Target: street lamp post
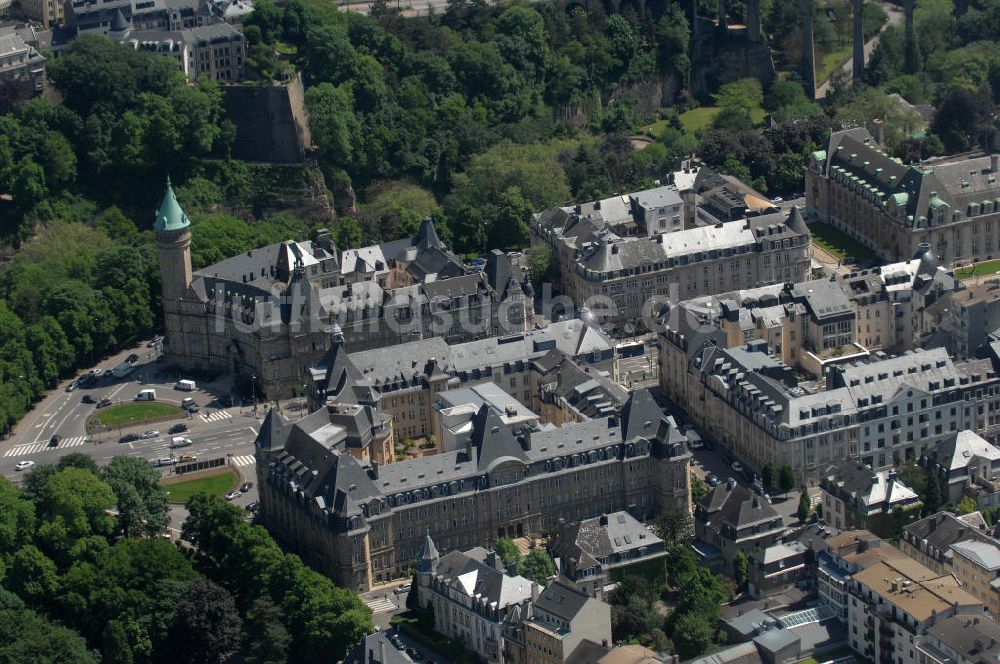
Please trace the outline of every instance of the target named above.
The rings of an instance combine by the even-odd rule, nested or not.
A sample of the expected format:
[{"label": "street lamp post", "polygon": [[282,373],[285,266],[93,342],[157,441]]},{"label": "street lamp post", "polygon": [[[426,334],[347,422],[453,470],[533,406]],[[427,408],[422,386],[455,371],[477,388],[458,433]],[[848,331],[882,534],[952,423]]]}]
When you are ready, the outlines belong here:
[{"label": "street lamp post", "polygon": [[254,413],[256,413],[257,407],[257,401],[255,387],[256,377],[253,373],[251,376],[252,386],[252,394]]}]

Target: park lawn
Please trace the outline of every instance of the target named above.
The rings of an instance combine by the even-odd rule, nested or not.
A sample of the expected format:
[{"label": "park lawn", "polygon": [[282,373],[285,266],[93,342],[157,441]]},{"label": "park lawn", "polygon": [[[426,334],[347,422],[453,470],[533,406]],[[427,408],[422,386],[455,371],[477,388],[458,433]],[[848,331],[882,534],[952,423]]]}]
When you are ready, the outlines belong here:
[{"label": "park lawn", "polygon": [[667,127],[669,123],[664,118],[642,127],[640,132],[652,138],[657,139]]},{"label": "park lawn", "polygon": [[238,480],[237,474],[233,471],[228,469],[223,469],[218,472],[190,479],[174,482],[160,483],[166,491],[169,503],[186,504],[193,495],[200,493],[205,493],[215,496],[220,496],[230,491],[235,487]]},{"label": "park lawn", "polygon": [[816,74],[817,85],[820,85],[828,80],[838,68],[841,67],[853,56],[851,43],[836,50],[824,53]]},{"label": "park lawn", "polygon": [[283,55],[289,56],[293,55],[297,55],[298,51],[297,46],[282,41],[277,41],[275,44],[275,49],[278,54]]},{"label": "park lawn", "polygon": [[154,420],[162,420],[177,417],[181,417],[184,413],[178,406],[156,402],[135,402],[110,406],[92,416],[90,422],[98,424],[106,428],[111,428]]},{"label": "park lawn", "polygon": [[874,252],[853,238],[832,226],[822,222],[815,222],[809,225],[809,229],[812,235],[812,242],[826,251],[839,260],[851,255],[859,262],[865,262],[875,257]]},{"label": "park lawn", "polygon": [[964,280],[982,276],[994,274],[1000,270],[1000,259],[979,262],[972,265],[963,267],[955,270],[955,277]]},{"label": "park lawn", "polygon": [[[680,115],[679,119],[686,133],[693,134],[700,130],[707,128],[711,125],[715,118],[721,111],[721,107],[709,106],[702,106],[686,112]],[[752,122],[756,125],[762,124],[766,117],[766,112],[760,107],[751,109],[750,114]]]}]

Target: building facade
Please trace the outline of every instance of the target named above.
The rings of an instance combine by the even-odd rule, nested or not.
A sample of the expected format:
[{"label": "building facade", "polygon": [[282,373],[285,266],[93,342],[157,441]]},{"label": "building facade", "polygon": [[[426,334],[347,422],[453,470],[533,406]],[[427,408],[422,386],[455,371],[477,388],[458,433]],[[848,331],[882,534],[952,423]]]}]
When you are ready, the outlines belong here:
[{"label": "building facade", "polygon": [[288,241],[259,248],[193,272],[191,265],[189,224],[169,185],[156,220],[166,219],[166,227],[156,226],[164,304],[164,353],[170,363],[185,369],[213,370],[253,376],[256,386],[269,398],[283,398],[301,390],[310,378],[309,370],[323,358],[335,323],[347,349],[381,348],[406,341],[435,337],[454,342],[520,332],[530,323],[531,301],[504,254],[492,255],[483,273],[471,273],[443,246],[430,220],[425,220],[417,236],[357,250],[337,251],[328,233],[322,232],[316,243]]},{"label": "building facade", "polygon": [[820,476],[821,500],[823,507],[823,520],[838,530],[848,528],[869,528],[869,520],[876,516],[901,512],[911,514],[910,519],[918,518],[922,504],[916,493],[901,482],[894,470],[875,471],[855,460],[845,460],[827,466]]},{"label": "building facade", "polygon": [[797,208],[788,214],[774,213],[733,222],[677,229],[673,220],[667,228],[656,227],[654,233],[632,232],[630,226],[614,222],[602,208],[600,217],[571,208],[557,208],[534,215],[532,223],[535,241],[549,246],[559,266],[561,292],[570,299],[576,308],[587,306],[601,324],[637,327],[639,322],[652,320],[664,303],[743,288],[803,280],[808,276],[810,234]]},{"label": "building facade", "polygon": [[[26,42],[22,34],[22,29],[13,26],[0,28],[0,83],[13,82],[20,82],[30,89],[32,93],[37,94],[43,90],[46,79],[45,59],[35,47]],[[25,26],[31,31],[30,26]]]},{"label": "building facade", "polygon": [[833,132],[826,149],[812,153],[806,172],[806,207],[823,221],[853,236],[887,260],[900,260],[914,255],[921,244],[928,244],[945,265],[956,265],[1000,257],[1000,155],[946,157],[921,164],[907,166],[889,157],[864,128]]},{"label": "building facade", "polygon": [[910,558],[890,561],[881,561],[853,575],[850,585],[850,599],[848,609],[848,637],[850,647],[867,661],[879,664],[917,664],[921,661],[917,643],[937,621],[956,616],[975,618],[984,616],[982,602],[964,590],[953,575],[940,576]]},{"label": "building facade", "polygon": [[733,563],[737,553],[748,555],[759,549],[765,549],[777,544],[784,531],[782,518],[767,500],[749,491],[731,478],[712,489],[696,506],[694,516],[696,538],[718,550],[724,563],[726,574],[733,573]]},{"label": "building facade", "polygon": [[330,441],[330,428],[313,426],[316,415],[273,431],[262,429],[255,443],[260,494],[260,521],[308,563],[348,588],[366,590],[376,583],[404,576],[420,554],[425,533],[432,533],[438,545],[447,550],[491,543],[501,537],[540,536],[556,526],[560,518],[583,519],[624,509],[643,520],[666,508],[687,509],[690,503],[689,454],[684,438],[645,392],[645,399],[633,395],[618,417],[574,423],[542,431],[510,431],[497,413],[484,404],[474,419],[473,432],[465,449],[385,465],[363,464]]},{"label": "building facade", "polygon": [[942,440],[964,429],[974,429],[989,440],[1000,429],[1000,380],[996,371],[1000,357],[954,363],[944,349],[915,350],[896,357],[829,366],[824,380],[806,381],[770,352],[766,341],[754,341],[744,347],[725,348],[725,334],[709,321],[681,315],[671,321],[661,339],[661,385],[666,395],[685,410],[702,435],[719,444],[756,470],[769,462],[775,466],[790,465],[802,481],[817,481],[820,471],[834,460],[854,458],[878,471],[916,460]]}]

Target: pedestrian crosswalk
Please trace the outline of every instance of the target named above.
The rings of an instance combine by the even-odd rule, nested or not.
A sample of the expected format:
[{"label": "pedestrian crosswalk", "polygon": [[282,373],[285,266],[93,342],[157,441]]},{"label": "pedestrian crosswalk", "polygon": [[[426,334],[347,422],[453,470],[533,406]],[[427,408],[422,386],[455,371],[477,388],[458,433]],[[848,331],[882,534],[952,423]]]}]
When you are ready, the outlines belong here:
[{"label": "pedestrian crosswalk", "polygon": [[366,605],[375,613],[382,613],[394,610],[398,608],[392,599],[387,599],[383,597],[366,602]]},{"label": "pedestrian crosswalk", "polygon": [[220,421],[224,419],[231,419],[232,415],[227,411],[222,410],[209,414],[200,413],[200,418],[205,422],[209,422]]},{"label": "pedestrian crosswalk", "polygon": [[[6,451],[2,456],[9,457],[23,456],[37,453],[48,448],[49,444],[47,441],[42,442],[18,445]],[[87,441],[85,436],[66,438],[60,441],[56,449],[79,446],[84,444]]]},{"label": "pedestrian crosswalk", "polygon": [[255,464],[255,459],[253,455],[242,455],[231,457],[231,461],[233,466],[240,467],[249,466]]}]

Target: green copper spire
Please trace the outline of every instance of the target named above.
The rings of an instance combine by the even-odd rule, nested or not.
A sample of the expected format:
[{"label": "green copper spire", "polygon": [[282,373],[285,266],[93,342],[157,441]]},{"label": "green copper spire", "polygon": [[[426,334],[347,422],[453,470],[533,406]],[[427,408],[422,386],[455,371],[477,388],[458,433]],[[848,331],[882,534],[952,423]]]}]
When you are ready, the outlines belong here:
[{"label": "green copper spire", "polygon": [[175,196],[168,175],[167,182],[167,189],[160,207],[157,213],[154,225],[154,230],[161,231],[175,231],[190,227],[190,222],[178,203]]}]

